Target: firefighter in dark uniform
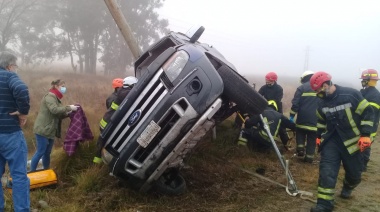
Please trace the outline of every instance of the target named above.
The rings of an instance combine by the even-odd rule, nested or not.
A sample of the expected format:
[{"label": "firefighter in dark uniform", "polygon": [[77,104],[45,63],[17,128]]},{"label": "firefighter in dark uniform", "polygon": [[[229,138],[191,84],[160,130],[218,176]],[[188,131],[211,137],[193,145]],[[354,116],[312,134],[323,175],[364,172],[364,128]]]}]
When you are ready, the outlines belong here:
[{"label": "firefighter in dark uniform", "polygon": [[[296,126],[296,144],[297,142],[296,152],[299,157],[303,157],[305,162],[312,163],[314,158],[315,150],[316,146],[315,142],[317,137],[317,119],[316,112],[318,104],[320,100],[316,95],[315,91],[312,90],[309,81],[314,72],[310,71],[305,71],[301,77],[301,81],[302,85],[298,87],[295,93],[292,101],[292,105],[290,113],[290,121],[294,122],[294,118],[297,113]],[[305,140],[306,142],[306,155],[305,152]]]},{"label": "firefighter in dark uniform", "polygon": [[[371,135],[371,141],[373,142],[377,132],[379,122],[380,110],[380,93],[376,88],[377,81],[379,80],[378,73],[376,70],[372,69],[367,69],[362,72],[361,77],[362,81],[361,82],[363,89],[360,91],[365,99],[366,99],[373,108],[375,110],[374,123],[373,129]],[[362,153],[363,159],[363,171],[367,171],[367,166],[370,156],[371,148],[369,147]]]},{"label": "firefighter in dark uniform", "polygon": [[[99,124],[100,128],[100,135],[103,130],[104,130],[111,118],[114,113],[118,108],[125,98],[129,93],[138,80],[134,77],[130,76],[123,79],[123,87],[117,91],[116,99],[113,101],[110,107],[104,115],[102,119]],[[97,142],[97,148],[94,159],[93,160],[94,163],[101,163],[102,161],[101,156],[101,152],[105,144],[103,140],[99,134],[99,136]]]},{"label": "firefighter in dark uniform", "polygon": [[332,84],[330,75],[325,72],[317,72],[311,77],[310,82],[311,88],[317,92],[317,96],[321,98],[317,111],[317,138],[316,142],[321,155],[321,159],[319,169],[319,177],[318,186],[317,205],[310,210],[313,212],[328,211],[332,211],[334,207],[334,194],[340,165],[342,162],[345,172],[342,190],[340,196],[347,199],[350,198],[352,190],[361,182],[362,164],[362,158],[360,153],[371,145],[370,134],[371,134],[374,122],[373,116],[374,110],[360,92],[354,89]]},{"label": "firefighter in dark uniform", "polygon": [[[247,145],[250,150],[261,151],[267,151],[273,147],[269,137],[267,133],[264,128],[264,126],[261,120],[259,115],[252,115],[245,123],[245,127],[242,131],[242,138],[239,138],[239,142],[247,142]],[[263,111],[262,115],[265,122],[267,123],[272,136],[276,137],[279,131],[279,130],[288,128],[294,130],[295,130],[295,124],[291,122],[287,117],[277,111],[277,106],[275,100],[268,100],[268,107]],[[288,141],[282,141],[285,147]]]},{"label": "firefighter in dark uniform", "polygon": [[106,103],[106,108],[108,109],[111,105],[113,101],[117,98],[117,92],[119,88],[123,86],[123,79],[121,78],[116,78],[114,79],[113,79],[112,83],[112,87],[114,90],[112,94],[108,97],[107,96]]},{"label": "firefighter in dark uniform", "polygon": [[[266,74],[265,79],[266,84],[261,87],[258,92],[266,99],[269,101],[269,100],[273,100],[277,103],[278,111],[279,113],[283,113],[282,103],[283,93],[283,88],[278,84],[277,83],[278,77],[276,73],[274,72],[270,72]],[[281,141],[287,140],[285,141],[289,142],[289,136],[285,129],[281,129],[278,134],[280,137]]]}]

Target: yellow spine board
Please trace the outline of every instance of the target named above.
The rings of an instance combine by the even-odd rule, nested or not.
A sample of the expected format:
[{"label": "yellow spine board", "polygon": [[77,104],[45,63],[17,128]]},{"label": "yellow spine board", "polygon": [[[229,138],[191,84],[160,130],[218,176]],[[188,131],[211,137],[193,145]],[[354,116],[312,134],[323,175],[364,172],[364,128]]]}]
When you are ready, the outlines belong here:
[{"label": "yellow spine board", "polygon": [[[38,188],[47,186],[57,184],[57,177],[55,172],[51,169],[46,169],[48,170],[40,170],[32,172],[27,173],[27,175],[30,180],[30,189]],[[11,188],[12,182],[12,178],[9,178],[9,183],[7,183],[7,189],[13,189]]]}]

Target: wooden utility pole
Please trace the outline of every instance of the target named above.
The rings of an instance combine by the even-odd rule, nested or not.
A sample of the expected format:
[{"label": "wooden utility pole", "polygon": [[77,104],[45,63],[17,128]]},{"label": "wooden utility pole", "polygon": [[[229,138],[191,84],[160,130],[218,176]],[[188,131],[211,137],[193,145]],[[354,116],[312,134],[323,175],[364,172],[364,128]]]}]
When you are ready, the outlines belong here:
[{"label": "wooden utility pole", "polygon": [[127,22],[118,5],[115,0],[104,0],[109,10],[115,21],[121,32],[130,49],[135,60],[141,55],[141,50],[137,43],[137,41],[134,36],[130,27]]}]

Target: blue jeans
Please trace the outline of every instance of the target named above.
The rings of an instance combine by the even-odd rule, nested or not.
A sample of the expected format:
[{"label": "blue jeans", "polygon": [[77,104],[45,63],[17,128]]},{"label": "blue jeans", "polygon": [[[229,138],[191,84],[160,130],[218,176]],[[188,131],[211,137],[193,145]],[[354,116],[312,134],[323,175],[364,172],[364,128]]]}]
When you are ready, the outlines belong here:
[{"label": "blue jeans", "polygon": [[33,156],[31,160],[31,171],[35,171],[37,169],[38,163],[42,157],[42,161],[43,167],[44,169],[48,169],[50,166],[50,156],[53,146],[54,143],[54,139],[50,139],[40,135],[36,134],[35,133],[37,148],[36,152]]},{"label": "blue jeans", "polygon": [[[10,174],[12,179],[12,196],[14,208],[15,212],[25,211],[29,212],[30,208],[30,196],[29,198],[30,183],[29,179],[27,175],[27,147],[25,138],[22,131],[18,131],[12,133],[0,134],[0,168],[1,176],[4,175],[6,162],[7,162],[10,170]],[[3,189],[0,189],[0,211],[4,211],[4,202]]]}]

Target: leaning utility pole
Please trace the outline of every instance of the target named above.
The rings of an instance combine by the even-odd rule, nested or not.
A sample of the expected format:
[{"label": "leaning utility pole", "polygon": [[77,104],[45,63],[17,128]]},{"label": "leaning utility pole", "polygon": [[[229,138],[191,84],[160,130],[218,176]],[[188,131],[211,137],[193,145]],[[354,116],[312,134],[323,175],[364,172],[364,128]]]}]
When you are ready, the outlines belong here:
[{"label": "leaning utility pole", "polygon": [[141,55],[141,50],[137,43],[137,42],[130,27],[127,22],[118,5],[115,0],[104,0],[110,12],[121,32],[127,44],[130,49],[135,60]]}]

